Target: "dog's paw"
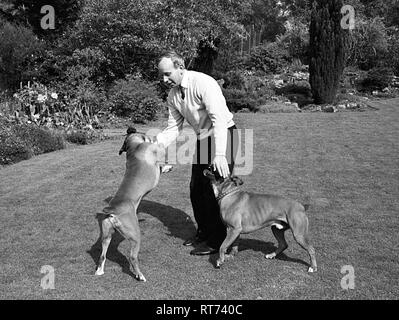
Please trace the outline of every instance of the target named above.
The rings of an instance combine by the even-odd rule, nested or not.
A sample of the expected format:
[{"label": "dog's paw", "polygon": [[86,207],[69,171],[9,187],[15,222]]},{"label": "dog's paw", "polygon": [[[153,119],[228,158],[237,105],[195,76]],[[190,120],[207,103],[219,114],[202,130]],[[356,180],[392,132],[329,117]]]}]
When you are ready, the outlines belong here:
[{"label": "dog's paw", "polygon": [[104,274],[104,271],[99,269],[97,271],[96,269],[95,275],[100,276]]},{"label": "dog's paw", "polygon": [[267,259],[274,259],[276,257],[276,253],[274,252],[270,254],[266,254],[265,257]]},{"label": "dog's paw", "polygon": [[225,254],[225,259],[226,261],[230,260],[234,258],[235,254],[229,253],[230,254]]},{"label": "dog's paw", "polygon": [[167,173],[171,171],[172,171],[173,167],[172,165],[165,165],[161,167],[161,172],[163,173]]},{"label": "dog's paw", "polygon": [[146,282],[146,279],[143,274],[139,273],[141,274],[135,275],[135,279],[139,281]]},{"label": "dog's paw", "polygon": [[317,268],[315,267],[309,267],[308,269],[308,273],[313,273],[317,271]]},{"label": "dog's paw", "polygon": [[222,264],[223,263],[219,260],[217,260],[216,263],[215,267],[218,269],[220,269]]}]

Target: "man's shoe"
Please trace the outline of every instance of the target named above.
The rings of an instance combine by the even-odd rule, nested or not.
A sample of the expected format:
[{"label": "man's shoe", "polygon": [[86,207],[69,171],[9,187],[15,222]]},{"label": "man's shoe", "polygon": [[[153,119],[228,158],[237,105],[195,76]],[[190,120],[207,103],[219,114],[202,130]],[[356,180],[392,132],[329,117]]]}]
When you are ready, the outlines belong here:
[{"label": "man's shoe", "polygon": [[189,246],[199,244],[204,241],[205,241],[200,238],[196,236],[197,237],[194,237],[185,241],[183,244],[185,246]]},{"label": "man's shoe", "polygon": [[215,253],[217,253],[217,250],[213,248],[206,245],[193,249],[190,253],[192,255],[207,255]]}]

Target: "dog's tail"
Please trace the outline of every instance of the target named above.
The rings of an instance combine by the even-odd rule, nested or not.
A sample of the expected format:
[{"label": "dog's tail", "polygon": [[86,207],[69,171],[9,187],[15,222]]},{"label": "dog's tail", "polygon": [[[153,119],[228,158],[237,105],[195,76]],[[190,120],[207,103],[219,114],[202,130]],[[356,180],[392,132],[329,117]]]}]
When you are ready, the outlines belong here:
[{"label": "dog's tail", "polygon": [[310,204],[303,204],[305,211],[309,211],[308,210],[310,206]]}]

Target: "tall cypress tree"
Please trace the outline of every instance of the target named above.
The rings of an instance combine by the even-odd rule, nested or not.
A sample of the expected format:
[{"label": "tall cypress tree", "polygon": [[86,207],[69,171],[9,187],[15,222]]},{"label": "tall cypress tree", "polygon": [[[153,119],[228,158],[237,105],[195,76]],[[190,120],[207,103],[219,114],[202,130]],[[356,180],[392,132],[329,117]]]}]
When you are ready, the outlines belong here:
[{"label": "tall cypress tree", "polygon": [[310,71],[310,82],[314,101],[316,104],[333,103],[338,89],[340,79],[343,72],[345,61],[345,31],[341,26],[341,22],[342,16],[340,11],[343,5],[342,0],[312,0],[312,5],[310,29],[310,48],[309,52],[310,56],[309,73]]}]

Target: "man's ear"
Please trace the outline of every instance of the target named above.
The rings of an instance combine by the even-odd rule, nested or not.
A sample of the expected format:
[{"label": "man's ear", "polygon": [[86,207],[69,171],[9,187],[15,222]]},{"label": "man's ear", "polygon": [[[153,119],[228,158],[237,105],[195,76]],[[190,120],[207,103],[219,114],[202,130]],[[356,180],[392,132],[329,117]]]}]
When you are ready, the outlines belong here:
[{"label": "man's ear", "polygon": [[243,182],[240,178],[236,176],[232,176],[231,178],[233,182],[234,182],[236,186],[244,184],[243,183]]}]

